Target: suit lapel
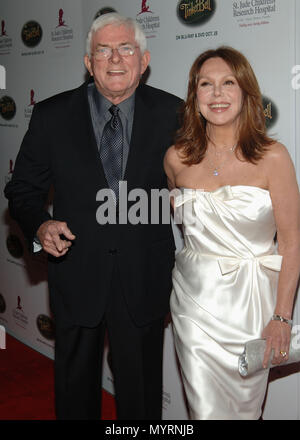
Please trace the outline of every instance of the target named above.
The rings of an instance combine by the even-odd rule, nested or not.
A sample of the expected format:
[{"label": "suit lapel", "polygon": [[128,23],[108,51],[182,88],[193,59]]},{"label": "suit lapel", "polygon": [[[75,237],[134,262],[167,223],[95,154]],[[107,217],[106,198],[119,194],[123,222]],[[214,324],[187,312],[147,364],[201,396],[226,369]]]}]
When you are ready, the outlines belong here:
[{"label": "suit lapel", "polygon": [[88,81],[78,89],[79,96],[76,98],[76,103],[71,103],[74,119],[72,119],[74,139],[74,144],[81,150],[83,155],[87,160],[87,166],[92,164],[97,176],[97,181],[100,177],[102,186],[107,185],[106,179],[99,153],[96,139],[93,127],[87,92],[87,87]]},{"label": "suit lapel", "polygon": [[155,118],[150,104],[142,92],[143,85],[136,90],[134,117],[130,146],[126,169],[124,177],[124,180],[128,181],[128,186],[132,188],[140,186],[144,180],[146,167],[149,160],[149,154],[151,147],[151,141],[155,124]]}]

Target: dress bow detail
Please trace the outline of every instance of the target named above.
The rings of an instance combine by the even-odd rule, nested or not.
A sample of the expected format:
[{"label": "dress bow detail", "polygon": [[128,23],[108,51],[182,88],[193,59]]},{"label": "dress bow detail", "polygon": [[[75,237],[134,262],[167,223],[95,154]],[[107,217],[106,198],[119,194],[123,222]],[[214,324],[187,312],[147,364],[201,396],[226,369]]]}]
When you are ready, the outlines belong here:
[{"label": "dress bow detail", "polygon": [[232,189],[230,185],[227,185],[210,192],[207,192],[201,189],[186,188],[182,187],[181,189],[177,188],[171,192],[171,196],[174,196],[174,204],[175,208],[182,206],[185,203],[197,199],[197,196],[204,196],[208,195],[221,201],[232,200],[233,198]]},{"label": "dress bow detail", "polygon": [[223,257],[218,259],[218,262],[222,275],[225,275],[232,272],[236,270],[240,267],[240,263],[243,261],[250,261],[257,260],[261,266],[279,272],[281,269],[282,259],[281,255],[274,254],[272,255],[267,255],[256,257],[250,258],[228,257]]}]

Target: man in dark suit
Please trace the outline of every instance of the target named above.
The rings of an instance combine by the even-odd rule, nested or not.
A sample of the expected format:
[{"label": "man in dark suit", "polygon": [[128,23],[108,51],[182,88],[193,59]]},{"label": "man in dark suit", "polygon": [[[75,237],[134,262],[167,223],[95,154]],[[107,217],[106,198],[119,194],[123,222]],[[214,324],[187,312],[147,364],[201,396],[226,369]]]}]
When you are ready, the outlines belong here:
[{"label": "man in dark suit", "polygon": [[[177,110],[181,100],[175,96],[149,86],[139,84],[140,78],[148,66],[150,55],[146,48],[146,39],[135,21],[115,14],[105,14],[94,21],[88,37],[85,64],[91,75],[90,80],[77,89],[62,93],[37,104],[17,158],[13,176],[5,191],[12,217],[18,221],[29,243],[39,243],[49,255],[49,281],[50,301],[56,324],[55,370],[56,411],[58,419],[96,419],[100,417],[102,356],[105,328],[108,333],[116,397],[118,419],[160,419],[162,406],[162,361],[164,318],[168,310],[172,268],[174,261],[174,242],[170,223],[164,225],[161,220],[151,225],[151,190],[166,188],[166,178],[163,171],[163,158],[177,127]],[[138,187],[148,198],[148,218],[137,224],[117,220],[124,219],[117,185],[121,180],[126,181],[128,192]],[[99,217],[99,190],[109,187],[114,190],[111,205],[116,211],[116,221],[104,224]],[[45,210],[45,203],[51,184],[54,188],[53,217]],[[134,203],[128,201],[128,212]]]}]

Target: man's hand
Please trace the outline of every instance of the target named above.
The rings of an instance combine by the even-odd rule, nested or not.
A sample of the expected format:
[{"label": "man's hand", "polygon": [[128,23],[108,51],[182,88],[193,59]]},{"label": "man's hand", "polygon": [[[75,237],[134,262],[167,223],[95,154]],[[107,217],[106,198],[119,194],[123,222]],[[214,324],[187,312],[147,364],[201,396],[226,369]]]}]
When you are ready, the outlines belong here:
[{"label": "man's hand", "polygon": [[[44,250],[48,253],[56,257],[59,257],[65,255],[72,244],[72,240],[76,239],[75,237],[67,226],[66,222],[62,222],[53,220],[49,220],[41,224],[37,232],[37,236]],[[61,239],[60,235],[64,235],[65,239]]]}]

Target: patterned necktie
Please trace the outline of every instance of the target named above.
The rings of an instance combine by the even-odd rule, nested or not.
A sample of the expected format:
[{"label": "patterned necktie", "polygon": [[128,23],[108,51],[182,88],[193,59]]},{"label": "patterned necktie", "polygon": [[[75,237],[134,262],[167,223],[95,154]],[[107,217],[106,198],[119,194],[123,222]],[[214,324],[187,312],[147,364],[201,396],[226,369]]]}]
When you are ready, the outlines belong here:
[{"label": "patterned necktie", "polygon": [[123,136],[122,122],[118,113],[120,109],[117,106],[113,105],[108,109],[112,115],[111,119],[106,124],[103,131],[100,148],[100,155],[105,173],[107,181],[111,189],[115,192],[116,198],[118,201],[119,191],[119,182],[122,177]]}]

